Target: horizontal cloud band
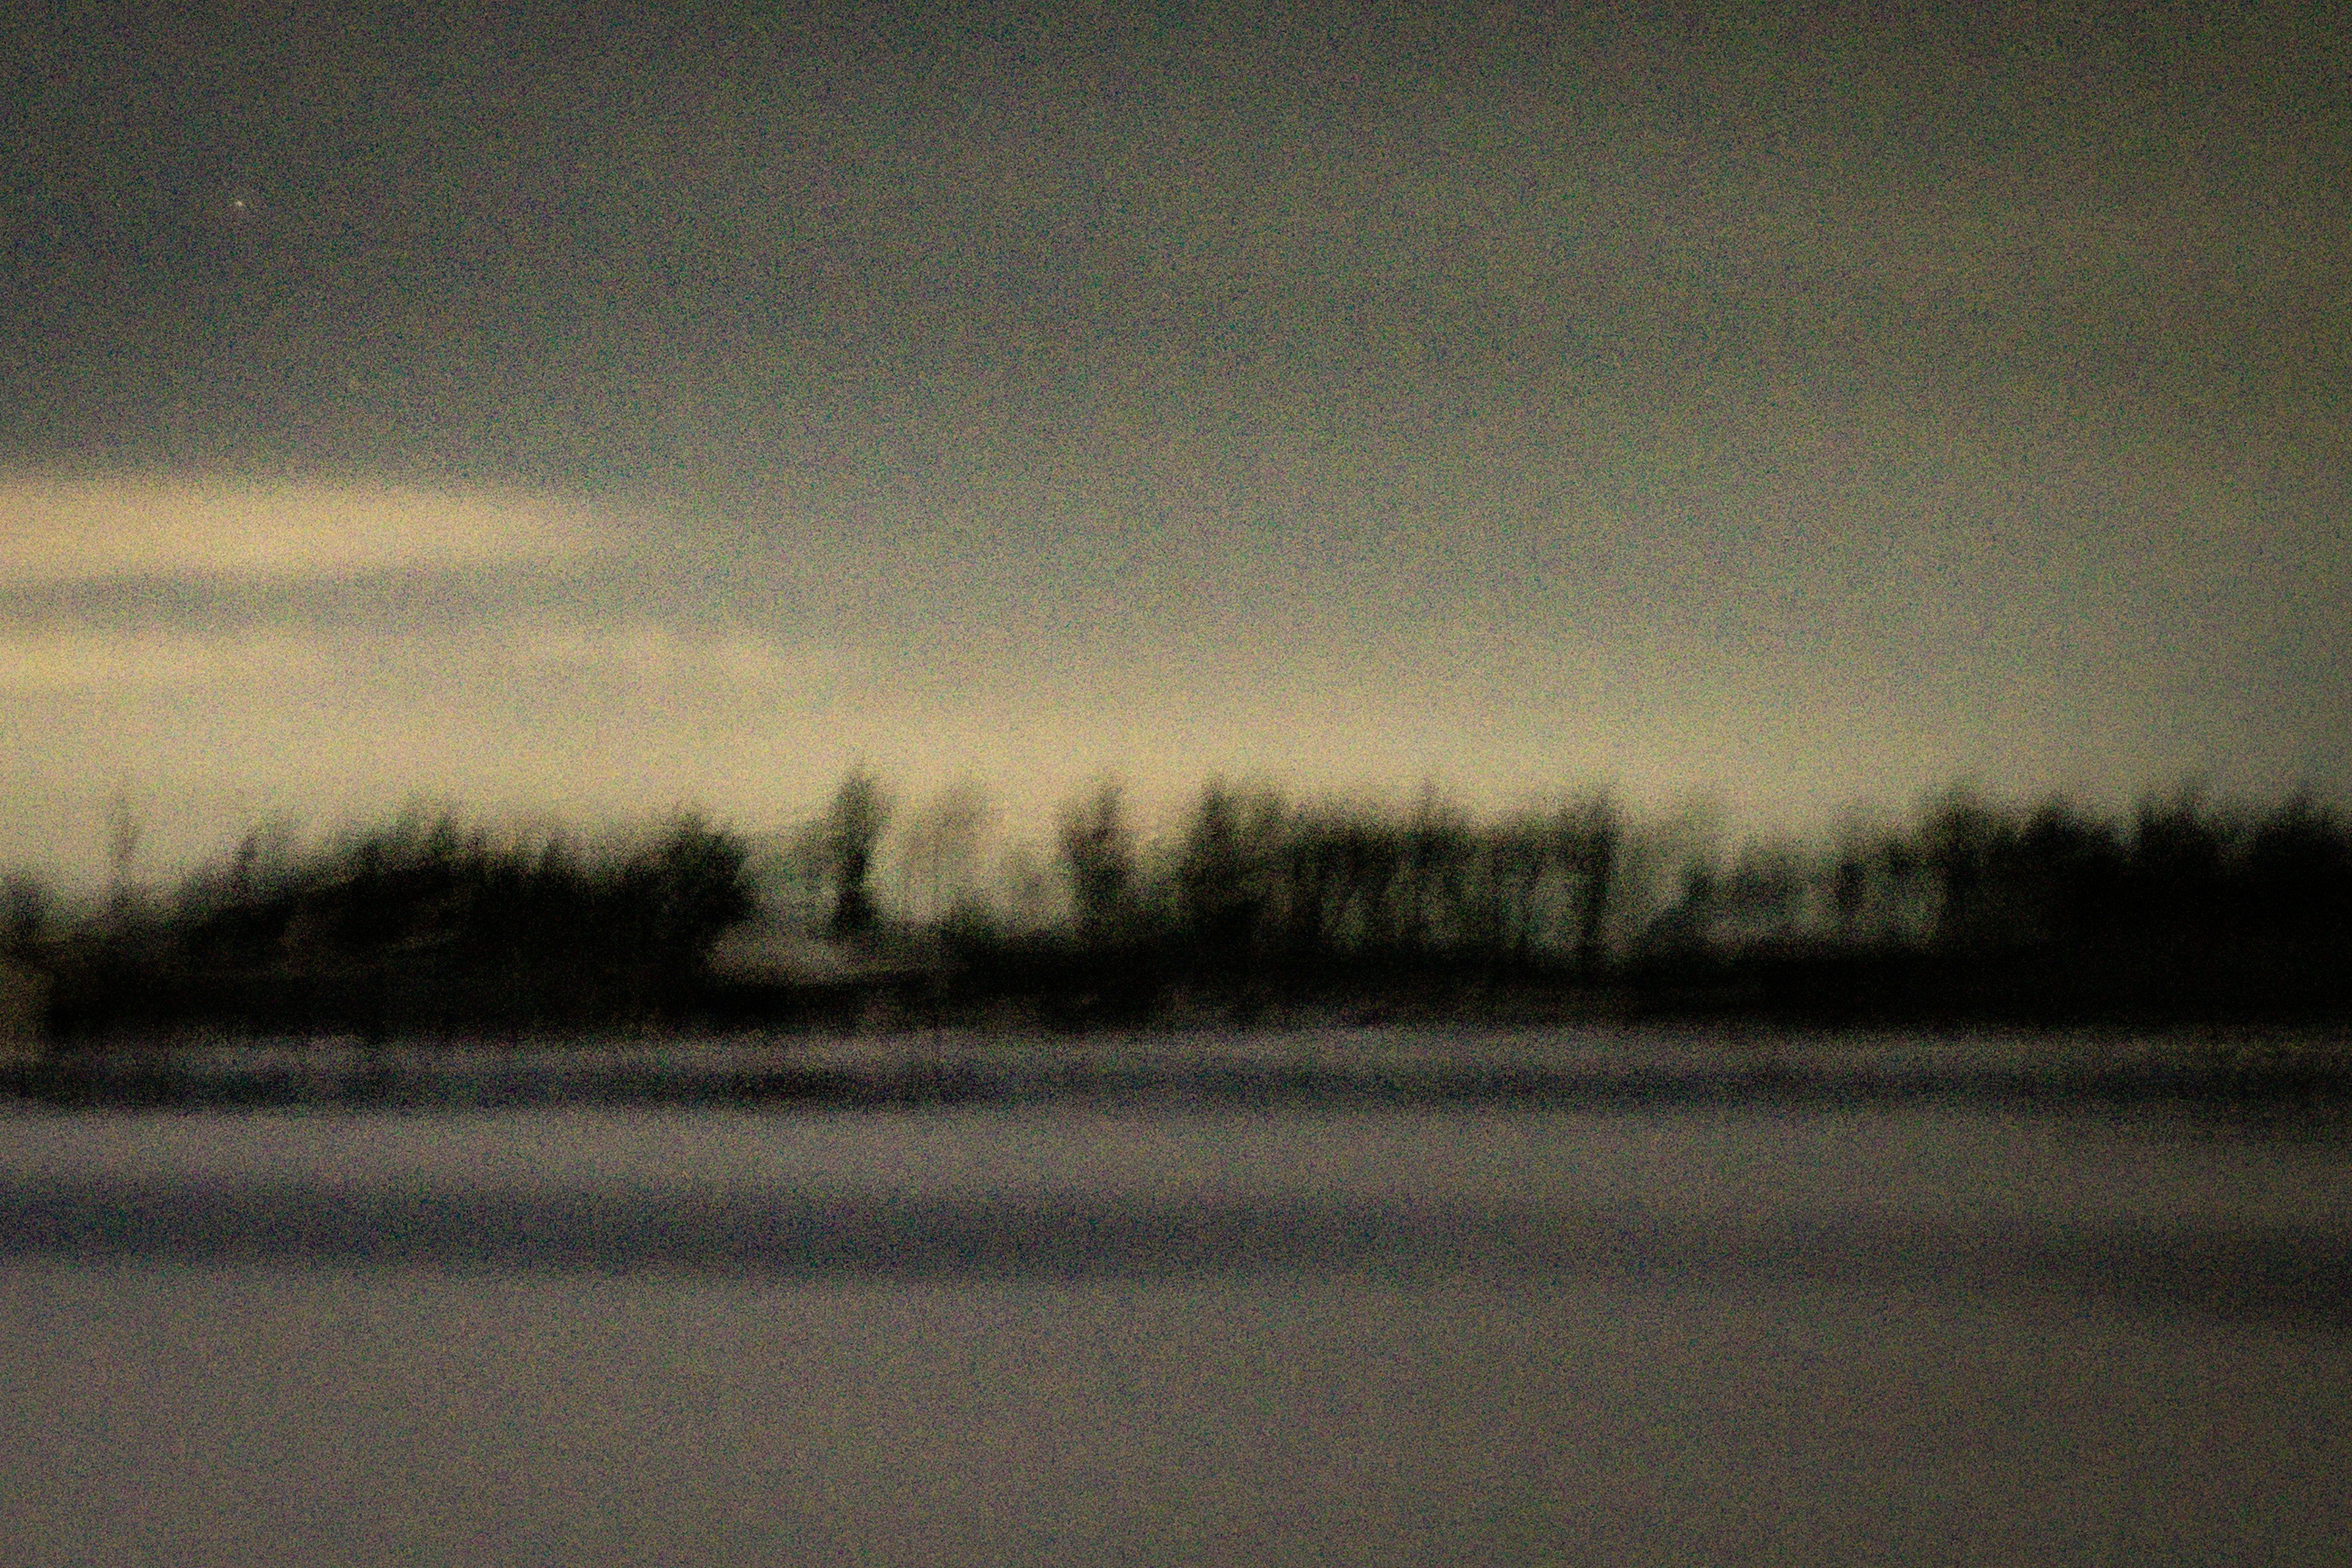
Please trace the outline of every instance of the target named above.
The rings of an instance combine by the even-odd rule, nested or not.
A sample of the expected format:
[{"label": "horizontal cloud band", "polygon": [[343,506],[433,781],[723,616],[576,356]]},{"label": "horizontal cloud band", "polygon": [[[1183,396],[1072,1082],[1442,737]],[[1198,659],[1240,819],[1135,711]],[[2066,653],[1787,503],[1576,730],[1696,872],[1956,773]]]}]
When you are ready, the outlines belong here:
[{"label": "horizontal cloud band", "polygon": [[482,566],[593,552],[604,544],[597,522],[576,509],[516,493],[454,495],[399,487],[240,484],[106,479],[102,480],[22,480],[0,485],[0,585],[40,584],[131,574],[184,573],[245,578],[273,578],[413,567]]},{"label": "horizontal cloud band", "polygon": [[714,689],[793,689],[829,681],[844,670],[843,658],[827,648],[796,647],[749,632],[682,630],[643,620],[612,625],[516,620],[450,631],[364,635],[238,629],[217,633],[65,628],[0,633],[0,693],[93,692],[344,679],[383,673],[443,681],[506,675],[565,676]]}]

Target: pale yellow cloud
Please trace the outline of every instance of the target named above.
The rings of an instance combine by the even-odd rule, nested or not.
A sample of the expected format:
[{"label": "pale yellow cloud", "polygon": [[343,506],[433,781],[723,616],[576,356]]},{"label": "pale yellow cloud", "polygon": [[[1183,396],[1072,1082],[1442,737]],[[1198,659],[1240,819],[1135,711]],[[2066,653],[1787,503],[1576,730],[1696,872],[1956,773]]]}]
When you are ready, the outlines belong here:
[{"label": "pale yellow cloud", "polygon": [[230,688],[258,694],[263,689],[365,680],[477,681],[512,690],[514,682],[558,673],[615,682],[686,701],[741,692],[779,695],[822,691],[844,675],[847,665],[835,649],[793,645],[750,631],[681,630],[642,620],[609,625],[518,616],[484,626],[368,636],[279,628],[202,631],[45,627],[0,632],[0,696],[105,692],[125,695],[214,688],[216,701],[231,701]]},{"label": "pale yellow cloud", "polygon": [[0,634],[0,694],[58,694],[256,684],[319,678],[331,669],[331,651],[316,638],[303,634],[271,631],[215,634],[76,630]]},{"label": "pale yellow cloud", "polygon": [[469,567],[573,555],[603,547],[602,525],[582,509],[518,492],[460,495],[383,485],[236,484],[129,479],[25,479],[0,483],[0,584],[30,584],[143,574],[225,575],[244,578],[288,578],[386,569]]}]

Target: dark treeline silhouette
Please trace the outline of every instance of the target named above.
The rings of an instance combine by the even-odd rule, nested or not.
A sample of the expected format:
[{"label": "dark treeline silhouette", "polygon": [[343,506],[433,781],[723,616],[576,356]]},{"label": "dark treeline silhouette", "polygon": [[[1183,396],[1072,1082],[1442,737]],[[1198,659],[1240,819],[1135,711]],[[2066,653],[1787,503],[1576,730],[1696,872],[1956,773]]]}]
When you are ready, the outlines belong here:
[{"label": "dark treeline silhouette", "polygon": [[146,908],[118,888],[102,915],[45,941],[21,931],[17,950],[50,970],[49,1033],[65,1042],[194,1029],[235,1034],[340,1033],[373,1037],[551,1030],[686,1016],[701,1004],[711,942],[754,910],[741,841],[689,815],[629,840],[590,846],[563,832],[499,836],[450,816],[414,815],[303,856],[270,857],[259,834],[247,837],[226,864],[206,868],[161,907]]},{"label": "dark treeline silhouette", "polygon": [[1920,888],[1932,912],[1921,934],[1895,946],[1916,952],[1914,962],[1858,973],[1854,1005],[1885,1012],[1900,1005],[1908,986],[1918,1006],[2049,1018],[2260,1018],[2344,1014],[2352,998],[2352,834],[2343,817],[2303,797],[2264,813],[2227,809],[2189,794],[2144,803],[2125,821],[2104,821],[2060,800],[2016,810],[1955,795],[1936,805],[1908,835],[1888,835],[1869,852],[1842,860],[1837,873],[1851,907],[1865,908],[1878,889]]},{"label": "dark treeline silhouette", "polygon": [[2021,806],[1954,791],[1900,824],[1811,846],[1752,843],[1725,853],[1699,836],[1632,819],[1602,795],[1482,819],[1427,791],[1401,807],[1289,799],[1271,789],[1212,781],[1166,834],[1147,837],[1115,784],[1101,785],[1058,814],[1045,901],[942,891],[950,816],[924,829],[932,897],[924,919],[886,907],[874,889],[892,809],[881,781],[860,769],[795,840],[798,894],[761,888],[753,844],[690,814],[628,837],[593,844],[563,832],[499,833],[423,813],[298,854],[254,837],[163,900],[115,896],[69,921],[33,878],[10,878],[1,939],[17,966],[47,980],[47,1033],[60,1044],[194,1034],[432,1037],[890,1019],[1086,1025],[1297,1016],[1743,1016],[1822,1024],[2338,1022],[2352,1016],[2352,824],[2309,798],[2252,811],[2183,794],[2108,818],[2059,800]]},{"label": "dark treeline silhouette", "polygon": [[2352,1015],[2352,826],[2305,797],[2264,812],[2225,808],[2187,793],[2107,821],[2060,800],[2017,807],[1954,791],[1905,825],[1814,848],[1751,845],[1727,858],[1633,823],[1604,796],[1482,822],[1426,794],[1402,812],[1288,801],[1218,782],[1203,789],[1173,839],[1147,855],[1109,787],[1065,810],[1058,846],[1072,902],[1068,923],[1019,939],[968,939],[960,979],[968,990],[1026,995],[1076,1016],[1146,1016],[1174,995],[1209,999],[1239,1014],[1295,1002],[1606,1016],[1725,1013],[1811,1022],[2163,1023],[2340,1019]]},{"label": "dark treeline silhouette", "polygon": [[969,985],[1027,993],[1075,1017],[1147,1015],[1176,995],[1210,997],[1245,1015],[1274,1002],[1406,1002],[1443,1008],[1500,984],[1586,988],[1610,978],[1610,899],[1624,825],[1604,799],[1484,824],[1427,793],[1402,813],[1328,802],[1296,805],[1273,791],[1211,782],[1169,841],[1146,848],[1115,786],[1107,785],[1061,813],[1056,846],[1071,903],[1066,923],[1011,940],[971,930],[962,947]]}]

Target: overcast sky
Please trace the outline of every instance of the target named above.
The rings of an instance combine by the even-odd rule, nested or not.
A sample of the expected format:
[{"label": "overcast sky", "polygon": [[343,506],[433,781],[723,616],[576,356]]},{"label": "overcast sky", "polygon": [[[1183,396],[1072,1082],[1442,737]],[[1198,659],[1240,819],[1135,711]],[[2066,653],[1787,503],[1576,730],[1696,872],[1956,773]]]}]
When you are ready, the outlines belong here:
[{"label": "overcast sky", "polygon": [[597,816],[697,801],[750,827],[804,814],[860,756],[913,792],[975,773],[1017,812],[1115,768],[1162,799],[1215,769],[1402,794],[1429,777],[1480,804],[1609,781],[1639,805],[1710,794],[1739,820],[1795,823],[1957,779],[2111,798],[2193,777],[2229,791],[2351,784],[2352,47],[2333,7],[2189,6],[2092,23],[1953,6],[1575,12],[1224,9],[967,11],[951,22],[884,7],[753,24],[736,10],[552,24],[425,7],[229,22],[39,5],[6,37],[0,342],[0,858],[88,859],[117,789],[150,803],[159,856],[276,811],[318,819],[415,794]]}]

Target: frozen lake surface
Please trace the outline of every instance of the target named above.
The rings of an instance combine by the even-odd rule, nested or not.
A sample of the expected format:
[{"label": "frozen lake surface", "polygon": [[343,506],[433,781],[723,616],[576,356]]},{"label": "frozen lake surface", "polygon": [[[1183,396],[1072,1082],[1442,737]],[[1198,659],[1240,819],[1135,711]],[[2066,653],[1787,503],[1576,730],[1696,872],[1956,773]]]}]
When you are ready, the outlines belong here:
[{"label": "frozen lake surface", "polygon": [[2337,1137],[2156,1117],[1922,1106],[1607,1108],[1054,1103],[860,1110],[558,1107],[509,1110],[12,1113],[0,1117],[0,1563],[2335,1563],[2352,1531],[2352,1147]]}]

